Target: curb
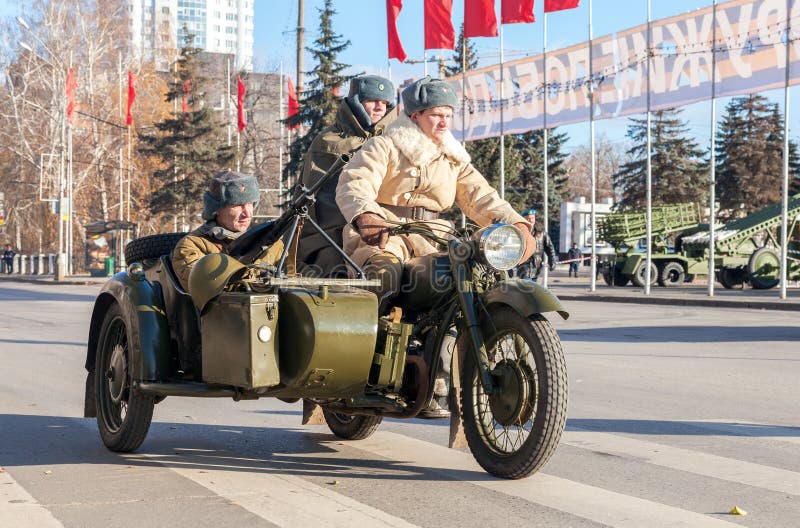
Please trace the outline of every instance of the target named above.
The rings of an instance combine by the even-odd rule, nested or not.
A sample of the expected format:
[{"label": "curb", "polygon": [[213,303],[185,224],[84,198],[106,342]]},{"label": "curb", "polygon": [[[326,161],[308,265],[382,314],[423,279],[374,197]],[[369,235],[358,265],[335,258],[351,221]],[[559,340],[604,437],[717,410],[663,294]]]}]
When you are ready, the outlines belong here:
[{"label": "curb", "polygon": [[53,277],[43,278],[20,276],[15,276],[12,278],[0,278],[0,284],[7,282],[18,282],[34,284],[57,285],[81,285],[85,286],[90,285],[100,285],[106,280],[101,281],[93,280],[89,278],[72,278],[56,282]]},{"label": "curb", "polygon": [[789,301],[761,301],[745,300],[741,301],[717,299],[689,299],[646,297],[623,297],[587,294],[583,295],[568,294],[562,295],[556,294],[559,300],[564,300],[598,302],[608,302],[632,304],[668,305],[677,306],[699,306],[723,308],[737,308],[787,311],[800,311],[800,303]]}]

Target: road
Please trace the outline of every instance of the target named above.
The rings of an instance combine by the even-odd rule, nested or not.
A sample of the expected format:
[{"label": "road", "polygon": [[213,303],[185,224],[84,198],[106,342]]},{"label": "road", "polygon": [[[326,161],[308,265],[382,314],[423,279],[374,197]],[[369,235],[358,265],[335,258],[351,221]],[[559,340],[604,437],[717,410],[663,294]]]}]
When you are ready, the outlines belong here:
[{"label": "road", "polygon": [[[483,474],[468,452],[446,449],[447,425],[443,422],[386,420],[374,437],[358,442],[338,442],[324,426],[300,427],[301,405],[269,400],[234,402],[230,400],[169,398],[157,406],[148,438],[136,454],[121,455],[109,452],[101,443],[94,419],[83,419],[84,358],[89,315],[98,287],[29,284],[1,281],[0,294],[0,527],[282,526],[559,527],[647,527],[708,526],[797,527],[800,521],[800,328],[796,313],[739,309],[569,302],[570,320],[552,319],[565,346],[570,378],[569,421],[559,449],[542,472],[522,481],[502,481]],[[735,505],[748,513],[745,517],[728,513]]]}]

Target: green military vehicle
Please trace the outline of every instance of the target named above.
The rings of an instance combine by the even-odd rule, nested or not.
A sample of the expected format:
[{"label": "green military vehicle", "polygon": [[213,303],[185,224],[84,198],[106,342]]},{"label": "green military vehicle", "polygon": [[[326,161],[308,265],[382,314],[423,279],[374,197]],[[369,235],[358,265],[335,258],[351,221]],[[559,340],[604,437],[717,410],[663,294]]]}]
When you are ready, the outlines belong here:
[{"label": "green military vehicle", "polygon": [[[697,258],[686,256],[680,252],[680,243],[683,236],[704,228],[700,223],[699,211],[694,203],[653,206],[651,223],[652,245],[650,283],[668,287],[674,287],[691,280],[697,275],[706,275],[708,271],[707,259],[703,257]],[[599,270],[608,286],[624,286],[631,282],[638,287],[644,287],[647,278],[646,246],[641,243],[646,236],[646,216],[644,211],[611,213],[605,216],[598,222],[598,238],[610,243],[615,249],[615,259],[600,263]]]},{"label": "green military vehicle", "polygon": [[[727,289],[742,286],[748,282],[754,289],[768,289],[778,285],[780,278],[780,227],[782,219],[781,204],[773,204],[742,218],[729,222],[715,231],[715,265],[717,280]],[[800,280],[800,232],[797,227],[800,216],[800,194],[790,198],[788,206],[788,263],[787,276],[789,280]],[[704,230],[682,237],[682,253],[690,260],[708,259],[709,232]]]}]

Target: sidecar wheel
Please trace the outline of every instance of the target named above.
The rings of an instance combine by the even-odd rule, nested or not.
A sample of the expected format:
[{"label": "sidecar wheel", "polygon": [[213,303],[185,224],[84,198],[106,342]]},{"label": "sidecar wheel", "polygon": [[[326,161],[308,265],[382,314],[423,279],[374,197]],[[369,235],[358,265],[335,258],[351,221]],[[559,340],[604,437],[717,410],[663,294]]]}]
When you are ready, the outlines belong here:
[{"label": "sidecar wheel", "polygon": [[118,452],[129,452],[139,448],[147,435],[152,418],[154,399],[142,394],[131,386],[129,338],[125,322],[118,304],[112,304],[108,309],[100,333],[96,357],[95,378],[94,386],[97,409],[97,421],[101,437],[104,443],[110,450]]},{"label": "sidecar wheel", "polygon": [[[555,451],[566,422],[568,392],[565,361],[560,340],[550,323],[539,314],[526,319],[508,307],[490,310],[481,326],[493,378],[502,390],[495,394],[487,395],[482,385],[474,355],[467,347],[462,374],[462,396],[464,430],[470,449],[478,462],[488,473],[502,478],[517,479],[525,477],[539,470]],[[459,346],[469,347],[468,336],[461,334]]]},{"label": "sidecar wheel", "polygon": [[372,435],[378,428],[383,418],[379,416],[351,415],[339,413],[323,409],[323,414],[327,424],[331,431],[339,438],[350,440],[357,440],[364,439]]}]

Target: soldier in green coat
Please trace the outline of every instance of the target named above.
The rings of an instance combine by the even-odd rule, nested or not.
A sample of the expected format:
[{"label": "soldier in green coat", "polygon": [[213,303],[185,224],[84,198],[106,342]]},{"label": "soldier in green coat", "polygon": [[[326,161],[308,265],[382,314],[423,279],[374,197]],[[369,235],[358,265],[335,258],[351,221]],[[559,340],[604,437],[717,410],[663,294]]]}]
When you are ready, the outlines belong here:
[{"label": "soldier in green coat", "polygon": [[[371,137],[380,134],[395,118],[396,95],[394,85],[387,79],[373,75],[364,75],[351,80],[348,96],[343,99],[338,110],[335,123],[324,129],[313,141],[305,156],[302,179],[303,186],[309,187],[316,183],[341,154],[353,155]],[[347,272],[341,257],[312,226],[306,225],[301,235],[298,251],[298,258],[303,274],[318,276],[346,276]],[[317,193],[317,201],[309,214],[338,245],[342,246],[342,229],[346,222],[334,200],[338,179],[338,174],[327,181]]]}]

